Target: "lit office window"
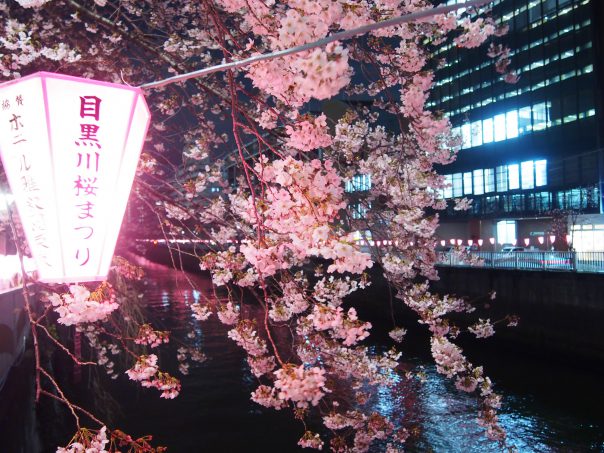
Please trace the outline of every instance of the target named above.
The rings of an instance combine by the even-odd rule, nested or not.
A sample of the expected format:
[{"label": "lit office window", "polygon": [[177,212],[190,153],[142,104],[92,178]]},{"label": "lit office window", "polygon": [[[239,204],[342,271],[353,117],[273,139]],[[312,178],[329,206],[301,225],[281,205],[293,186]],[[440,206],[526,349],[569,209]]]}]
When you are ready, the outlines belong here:
[{"label": "lit office window", "polygon": [[462,197],[463,195],[462,173],[457,173],[452,175],[453,177],[452,183],[453,193],[453,197]]},{"label": "lit office window", "polygon": [[471,143],[472,147],[482,145],[483,141],[482,132],[482,121],[478,121],[471,123]]},{"label": "lit office window", "polygon": [[497,222],[497,242],[500,244],[506,244],[510,245],[514,244],[517,240],[516,233],[516,222],[514,221],[505,220]]},{"label": "lit office window", "polygon": [[536,187],[539,187],[547,185],[547,160],[539,160],[535,162],[535,183]]},{"label": "lit office window", "polygon": [[443,196],[445,199],[450,198],[452,198],[453,194],[452,187],[452,179],[453,181],[452,175],[445,175],[445,185],[446,185],[443,190]]},{"label": "lit office window", "polygon": [[541,103],[533,106],[532,112],[533,114],[533,130],[544,130],[547,126],[547,114],[546,103]]},{"label": "lit office window", "polygon": [[534,184],[534,161],[526,161],[521,163],[521,181],[522,189],[533,189],[535,185]]},{"label": "lit office window", "polygon": [[345,187],[345,192],[366,191],[371,189],[371,175],[360,174],[353,176],[352,180],[346,182]]},{"label": "lit office window", "polygon": [[494,141],[501,141],[506,139],[506,127],[505,114],[501,114],[494,117]]},{"label": "lit office window", "polygon": [[461,126],[462,144],[462,148],[469,148],[472,146],[471,143],[471,132],[470,125],[471,124],[467,123]]},{"label": "lit office window", "polygon": [[518,137],[518,112],[515,110],[506,113],[506,134],[508,139]]},{"label": "lit office window", "polygon": [[371,207],[370,203],[366,205],[359,202],[352,205],[352,210],[351,214],[353,219],[365,219],[367,215],[368,209],[372,208]]},{"label": "lit office window", "polygon": [[524,107],[519,110],[518,115],[518,130],[519,134],[523,134],[528,132],[532,130],[531,117],[531,107]]},{"label": "lit office window", "polygon": [[484,169],[484,189],[485,193],[495,192],[495,170],[491,168],[487,169]]},{"label": "lit office window", "polygon": [[493,136],[493,120],[492,118],[488,118],[483,121],[483,142],[485,143],[489,143],[493,142],[494,137]]},{"label": "lit office window", "polygon": [[503,165],[505,166],[500,166],[496,167],[497,187],[497,191],[500,192],[504,192],[508,190],[508,171],[507,166]]},{"label": "lit office window", "polygon": [[464,195],[473,193],[472,184],[472,172],[465,172],[463,176],[464,191]]},{"label": "lit office window", "polygon": [[520,182],[519,165],[517,164],[511,164],[513,165],[508,165],[508,186],[509,190],[513,190],[521,188],[520,187]]},{"label": "lit office window", "polygon": [[482,168],[478,170],[474,170],[473,172],[474,194],[476,195],[480,195],[484,194],[484,189],[483,172]]}]

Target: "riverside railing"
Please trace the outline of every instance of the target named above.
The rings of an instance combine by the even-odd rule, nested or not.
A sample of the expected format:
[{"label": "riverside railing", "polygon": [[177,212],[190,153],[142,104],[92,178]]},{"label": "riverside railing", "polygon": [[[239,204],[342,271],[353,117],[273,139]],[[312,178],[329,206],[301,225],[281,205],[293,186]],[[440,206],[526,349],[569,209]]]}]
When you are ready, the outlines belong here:
[{"label": "riverside railing", "polygon": [[450,251],[446,252],[439,252],[437,264],[443,266],[477,267],[503,269],[583,272],[604,273],[604,252],[525,251],[519,252],[481,252]]}]

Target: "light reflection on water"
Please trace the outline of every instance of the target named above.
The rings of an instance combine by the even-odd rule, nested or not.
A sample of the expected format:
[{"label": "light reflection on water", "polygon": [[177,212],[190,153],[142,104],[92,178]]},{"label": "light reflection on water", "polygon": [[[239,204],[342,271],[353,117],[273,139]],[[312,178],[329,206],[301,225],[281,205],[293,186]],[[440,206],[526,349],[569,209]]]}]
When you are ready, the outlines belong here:
[{"label": "light reflection on water", "polygon": [[[210,280],[199,276],[188,276],[196,287],[192,289],[187,279],[163,266],[146,263],[149,280],[142,299],[155,328],[173,330],[173,339],[160,355],[161,367],[182,379],[182,395],[173,401],[160,400],[155,391],[140,388],[124,377],[107,383],[122,406],[123,414],[113,425],[135,436],[153,433],[154,444],[167,446],[169,453],[216,452],[277,452],[282,453],[308,451],[297,448],[296,443],[305,430],[289,413],[267,410],[250,401],[248,396],[258,383],[250,372],[243,353],[234,343],[226,338],[227,327],[222,325],[214,315],[207,321],[201,323],[193,319],[188,305],[194,302],[216,303]],[[426,376],[425,384],[397,376],[394,387],[373,389],[368,402],[370,409],[388,416],[398,425],[419,433],[407,444],[407,452],[486,453],[503,451],[498,445],[486,439],[476,421],[476,400],[471,396],[458,392],[449,381],[436,373],[435,368],[428,360],[410,357],[400,366],[403,371],[422,366]],[[516,446],[520,452],[575,452],[604,451],[603,417],[595,407],[588,408],[589,401],[574,405],[559,400],[557,390],[530,391],[544,386],[529,382],[549,375],[554,381],[559,371],[546,363],[535,365],[534,375],[521,375],[512,363],[490,376],[496,383],[505,382],[504,388],[496,388],[504,397],[499,419],[509,434],[510,444]],[[200,348],[209,359],[200,365],[192,361],[188,376],[178,375],[175,351],[180,345],[176,339],[181,337],[186,344]],[[564,381],[566,392],[579,391],[583,385],[596,392],[600,391],[599,380],[579,371],[570,381]],[[255,308],[246,304],[241,310],[252,313]],[[383,451],[385,445],[376,445],[371,452]],[[56,427],[65,430],[65,438],[69,437],[71,427]],[[55,451],[56,445],[47,445],[46,451]],[[195,334],[193,338],[186,337],[191,331]]]},{"label": "light reflection on water", "polygon": [[[157,301],[154,295],[158,289],[168,286],[172,303],[168,324],[183,331],[193,328],[199,335],[196,340],[210,359],[207,363],[191,368],[191,375],[184,379],[182,400],[186,400],[192,389],[210,412],[218,407],[237,418],[255,419],[247,427],[239,425],[238,431],[241,435],[256,438],[253,430],[270,423],[280,423],[289,433],[271,430],[270,436],[262,441],[263,451],[296,451],[294,444],[288,444],[281,438],[297,439],[304,430],[286,415],[266,410],[249,401],[248,396],[256,385],[242,354],[232,342],[225,340],[226,329],[214,318],[201,324],[193,320],[185,304],[192,299],[196,301],[212,297],[210,282],[198,276],[192,278],[198,288],[190,292],[185,282],[172,286],[174,276],[156,275],[153,267],[148,271],[156,280],[157,288],[150,288],[145,298],[151,311],[156,309]],[[436,373],[435,368],[430,362],[414,358],[409,360],[402,368],[423,366],[427,380],[423,383],[398,377],[393,388],[376,388],[369,401],[370,409],[391,417],[397,425],[409,428],[419,427],[421,435],[408,444],[408,451],[463,452],[500,452],[501,446],[484,438],[482,429],[476,423],[476,397],[458,392],[448,380]],[[552,408],[535,401],[533,397],[498,389],[504,398],[499,417],[509,436],[509,444],[517,447],[520,452],[565,452],[604,451],[604,436],[602,418],[583,419],[582,413],[565,413],[565,408]],[[224,389],[231,386],[238,389],[239,400],[235,400],[233,394],[228,394],[226,400],[221,398]],[[196,392],[209,379],[213,380],[213,386],[202,389],[201,395]],[[231,451],[255,451],[252,443],[244,449]],[[195,431],[198,435],[210,435],[200,428]],[[513,369],[505,379],[514,379]],[[216,380],[227,377],[228,381],[220,383]],[[191,435],[182,431],[180,435],[184,438]],[[515,380],[525,379],[519,373]],[[178,446],[175,451],[187,451]],[[247,414],[241,415],[242,407]],[[498,376],[492,376],[496,383]],[[248,306],[244,310],[254,310]]]}]

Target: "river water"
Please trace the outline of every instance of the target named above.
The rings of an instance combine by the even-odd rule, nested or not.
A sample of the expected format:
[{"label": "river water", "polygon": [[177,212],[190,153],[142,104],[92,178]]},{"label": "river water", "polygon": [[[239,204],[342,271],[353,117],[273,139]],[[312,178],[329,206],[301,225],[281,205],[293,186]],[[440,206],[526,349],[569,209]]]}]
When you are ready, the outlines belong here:
[{"label": "river water", "polygon": [[[149,280],[141,300],[155,327],[170,329],[190,344],[200,347],[208,359],[202,363],[192,363],[188,376],[182,376],[182,394],[174,400],[160,400],[156,391],[139,388],[124,376],[105,384],[121,407],[113,412],[110,426],[119,428],[133,435],[154,434],[153,444],[167,446],[170,453],[213,452],[293,452],[304,451],[295,445],[305,429],[290,414],[264,409],[249,400],[249,393],[257,386],[241,351],[226,335],[227,329],[214,316],[202,324],[192,319],[188,305],[205,296],[212,297],[210,282],[205,277],[189,275],[198,290],[193,290],[181,274],[156,264],[145,263]],[[604,429],[602,375],[587,369],[524,356],[517,351],[505,350],[480,354],[475,363],[484,363],[486,372],[496,384],[496,389],[504,398],[499,420],[508,432],[509,443],[522,452],[604,452]],[[502,448],[485,438],[475,421],[476,403],[474,398],[456,391],[448,380],[439,375],[427,357],[425,348],[412,345],[415,340],[412,336],[406,340],[411,346],[402,366],[407,369],[423,368],[426,374],[426,383],[402,379],[392,388],[379,389],[370,400],[372,409],[391,416],[398,426],[403,426],[415,433],[406,445],[409,452],[500,452]],[[27,359],[14,372],[2,393],[0,416],[0,453],[54,452],[58,443],[66,443],[73,428],[68,416],[55,414],[57,408],[51,404],[33,407],[32,377]],[[177,376],[175,353],[178,344],[172,341],[160,356],[162,367]],[[377,445],[372,451],[383,451],[383,446]],[[88,388],[88,394],[98,394],[97,390]],[[192,331],[194,338],[186,337]]]}]

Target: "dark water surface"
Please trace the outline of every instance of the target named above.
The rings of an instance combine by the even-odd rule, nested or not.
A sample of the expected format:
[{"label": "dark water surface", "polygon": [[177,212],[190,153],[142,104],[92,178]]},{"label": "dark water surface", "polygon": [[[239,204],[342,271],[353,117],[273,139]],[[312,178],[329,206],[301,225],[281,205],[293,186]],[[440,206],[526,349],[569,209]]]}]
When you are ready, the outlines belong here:
[{"label": "dark water surface", "polygon": [[[163,266],[147,263],[147,274],[150,278],[142,300],[155,327],[170,329],[185,342],[199,346],[208,358],[203,364],[192,362],[188,376],[181,376],[176,370],[175,350],[179,346],[175,340],[160,354],[161,367],[182,379],[182,395],[174,400],[160,400],[156,391],[140,388],[122,375],[117,381],[106,381],[109,389],[122,407],[110,427],[117,427],[133,435],[154,434],[154,445],[167,446],[170,453],[201,452],[305,452],[295,445],[305,429],[289,413],[266,410],[249,400],[249,395],[256,385],[256,380],[250,373],[242,351],[226,337],[227,328],[213,315],[208,321],[200,323],[192,319],[188,305],[205,296],[212,297],[210,281],[202,277],[189,275],[198,289],[193,291],[183,276]],[[470,357],[477,363],[484,363],[486,372],[496,384],[496,390],[504,396],[500,418],[509,435],[509,443],[522,452],[604,452],[604,428],[602,374],[580,368],[524,356],[516,351],[498,351],[495,357],[492,352]],[[374,393],[370,402],[374,410],[391,416],[397,423],[418,433],[407,445],[409,452],[499,452],[502,448],[485,438],[476,422],[475,399],[454,389],[450,382],[436,373],[433,365],[424,357],[426,348],[414,347],[403,367],[411,369],[423,366],[427,376],[425,384],[401,379],[394,388],[381,389]],[[26,359],[14,372],[0,397],[0,453],[24,453],[55,450],[58,442],[66,443],[73,428],[68,417],[52,417],[52,407],[37,409],[37,425],[33,416],[31,362]],[[372,451],[383,451],[383,446],[376,446]],[[189,332],[195,332],[195,338],[186,337]],[[415,340],[412,336],[406,340],[412,345]]]}]

